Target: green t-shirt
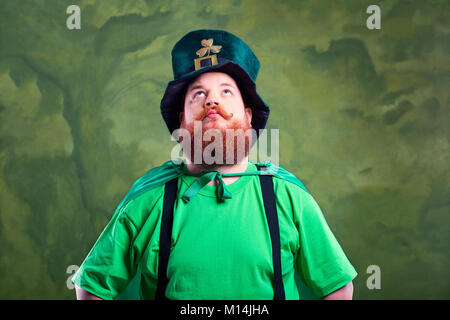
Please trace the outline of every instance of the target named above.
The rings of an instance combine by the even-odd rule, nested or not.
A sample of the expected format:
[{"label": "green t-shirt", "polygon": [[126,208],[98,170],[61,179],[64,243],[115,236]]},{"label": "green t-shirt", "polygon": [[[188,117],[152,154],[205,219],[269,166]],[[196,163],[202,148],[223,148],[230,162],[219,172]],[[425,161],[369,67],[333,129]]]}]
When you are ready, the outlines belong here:
[{"label": "green t-shirt", "polygon": [[[178,180],[178,196],[175,202],[170,256],[167,270],[168,282],[165,294],[168,299],[244,299],[253,300],[274,299],[271,239],[265,214],[259,177],[255,175],[242,176],[235,182],[226,186],[233,198],[218,202],[215,186],[206,185],[187,203],[181,200],[181,196],[197,178],[182,174]],[[72,279],[74,283],[89,292],[104,299],[114,299],[127,287],[139,268],[141,273],[141,283],[140,294],[143,299],[154,299],[157,285],[159,242],[164,189],[163,184],[139,195],[130,201],[111,219],[78,271]],[[315,296],[322,297],[340,288],[352,280],[357,274],[330,230],[317,203],[309,193],[292,182],[273,176],[280,230],[282,273],[286,299],[300,299],[294,276],[295,271]],[[257,171],[255,164],[250,161],[246,172]]]}]

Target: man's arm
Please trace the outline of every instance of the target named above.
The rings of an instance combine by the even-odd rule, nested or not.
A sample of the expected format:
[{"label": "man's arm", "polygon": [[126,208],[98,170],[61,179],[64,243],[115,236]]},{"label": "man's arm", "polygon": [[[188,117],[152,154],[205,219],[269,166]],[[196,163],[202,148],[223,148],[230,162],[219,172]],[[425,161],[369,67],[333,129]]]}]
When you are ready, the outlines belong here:
[{"label": "man's arm", "polygon": [[329,294],[322,298],[324,300],[352,300],[353,290],[353,286],[352,282],[350,282],[341,288]]},{"label": "man's arm", "polygon": [[76,285],[75,284],[76,294],[77,300],[104,300],[92,294]]}]

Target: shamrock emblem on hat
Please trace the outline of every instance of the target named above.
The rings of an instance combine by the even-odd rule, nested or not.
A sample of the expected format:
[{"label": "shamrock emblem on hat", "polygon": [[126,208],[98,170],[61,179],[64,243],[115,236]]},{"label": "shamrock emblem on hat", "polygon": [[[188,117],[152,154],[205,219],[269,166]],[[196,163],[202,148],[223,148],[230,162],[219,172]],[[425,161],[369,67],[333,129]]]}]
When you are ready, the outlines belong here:
[{"label": "shamrock emblem on hat", "polygon": [[205,39],[201,41],[203,48],[200,49],[196,51],[196,53],[199,57],[203,57],[206,53],[210,54],[210,51],[213,51],[215,53],[219,53],[222,46],[218,45],[213,45],[213,39],[211,39],[205,40]]}]

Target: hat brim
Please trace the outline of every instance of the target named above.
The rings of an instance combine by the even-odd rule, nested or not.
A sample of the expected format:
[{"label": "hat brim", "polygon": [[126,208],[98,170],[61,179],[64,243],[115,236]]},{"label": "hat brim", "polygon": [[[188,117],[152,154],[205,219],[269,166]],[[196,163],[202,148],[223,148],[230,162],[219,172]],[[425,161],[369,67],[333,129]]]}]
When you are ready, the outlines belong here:
[{"label": "hat brim", "polygon": [[161,113],[171,134],[180,127],[179,113],[184,110],[184,103],[183,98],[186,91],[187,87],[191,81],[200,75],[209,72],[222,72],[231,76],[236,82],[241,92],[245,105],[252,109],[252,128],[256,130],[257,137],[260,133],[259,130],[265,128],[270,112],[270,108],[259,95],[256,90],[256,85],[246,72],[237,64],[230,61],[226,61],[210,66],[204,67],[186,74],[180,79],[169,82],[161,102]]}]

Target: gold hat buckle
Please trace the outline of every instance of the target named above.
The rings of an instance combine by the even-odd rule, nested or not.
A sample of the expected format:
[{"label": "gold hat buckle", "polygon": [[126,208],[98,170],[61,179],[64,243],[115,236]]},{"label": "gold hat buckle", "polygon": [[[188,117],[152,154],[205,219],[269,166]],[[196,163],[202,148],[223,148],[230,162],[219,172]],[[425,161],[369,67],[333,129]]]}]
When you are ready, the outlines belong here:
[{"label": "gold hat buckle", "polygon": [[[210,51],[212,51],[215,53],[219,53],[222,46],[217,45],[213,45],[213,39],[209,39],[207,40],[203,39],[201,43],[203,47],[195,52],[200,57],[195,59],[194,58],[194,62],[195,70],[202,68],[201,63],[201,61],[206,59],[210,59],[211,63],[211,65],[216,65],[218,64],[217,55],[210,55]],[[208,53],[207,57],[205,54]]]}]

